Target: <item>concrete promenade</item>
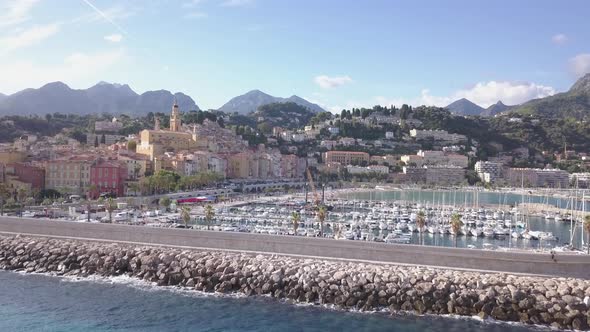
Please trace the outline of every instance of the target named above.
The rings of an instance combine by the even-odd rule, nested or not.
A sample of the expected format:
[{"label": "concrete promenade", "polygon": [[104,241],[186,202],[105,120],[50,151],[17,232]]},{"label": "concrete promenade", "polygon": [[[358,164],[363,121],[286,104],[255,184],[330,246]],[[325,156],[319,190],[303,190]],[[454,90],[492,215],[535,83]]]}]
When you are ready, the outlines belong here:
[{"label": "concrete promenade", "polygon": [[142,244],[267,253],[375,262],[433,266],[454,269],[461,269],[569,277],[590,279],[590,255],[557,252],[553,260],[550,253],[514,252],[492,251],[413,245],[401,245],[355,241],[285,236],[277,236],[257,234],[153,228],[147,227],[110,224],[95,224],[8,217],[0,217],[0,233],[84,239],[108,242],[128,242]]}]

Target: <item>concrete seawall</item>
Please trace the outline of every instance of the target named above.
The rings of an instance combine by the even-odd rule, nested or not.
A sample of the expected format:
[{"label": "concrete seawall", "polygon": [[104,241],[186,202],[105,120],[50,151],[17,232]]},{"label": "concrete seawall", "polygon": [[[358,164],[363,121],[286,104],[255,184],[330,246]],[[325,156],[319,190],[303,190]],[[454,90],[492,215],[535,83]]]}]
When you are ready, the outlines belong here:
[{"label": "concrete seawall", "polygon": [[131,242],[158,245],[245,251],[294,255],[391,263],[434,266],[458,269],[467,269],[514,273],[571,277],[590,279],[590,256],[566,253],[557,253],[553,260],[549,253],[509,252],[464,249],[411,245],[400,245],[326,239],[239,233],[187,230],[183,229],[165,229],[123,225],[76,223],[22,218],[0,217],[0,233],[11,233],[72,238],[81,238],[109,242]]}]

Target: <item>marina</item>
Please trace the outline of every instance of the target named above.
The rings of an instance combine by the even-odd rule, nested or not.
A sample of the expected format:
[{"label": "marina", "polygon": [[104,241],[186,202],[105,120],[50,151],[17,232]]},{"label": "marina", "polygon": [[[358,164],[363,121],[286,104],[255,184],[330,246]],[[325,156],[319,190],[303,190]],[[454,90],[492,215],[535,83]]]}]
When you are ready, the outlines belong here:
[{"label": "marina", "polygon": [[[169,209],[159,208],[138,208],[119,203],[120,209],[113,211],[110,218],[107,211],[92,213],[90,219],[86,213],[73,213],[60,219],[81,222],[110,222],[151,227],[207,229],[215,231],[256,233],[260,234],[332,238],[336,240],[364,241],[495,250],[587,251],[587,234],[582,226],[584,213],[590,206],[584,199],[552,198],[545,196],[520,194],[520,205],[514,193],[477,192],[473,191],[360,191],[345,191],[333,190],[327,192],[324,204],[326,210],[321,221],[319,217],[317,207],[310,203],[311,199],[303,194],[288,194],[276,196],[261,196],[242,201],[236,198],[230,202],[219,202],[211,204],[211,212],[207,217],[206,204],[172,204]],[[35,213],[27,210],[22,217],[34,217]],[[551,205],[563,202],[571,202],[561,208]],[[183,220],[182,210],[187,210],[189,217]],[[453,227],[454,218],[459,225]]]}]

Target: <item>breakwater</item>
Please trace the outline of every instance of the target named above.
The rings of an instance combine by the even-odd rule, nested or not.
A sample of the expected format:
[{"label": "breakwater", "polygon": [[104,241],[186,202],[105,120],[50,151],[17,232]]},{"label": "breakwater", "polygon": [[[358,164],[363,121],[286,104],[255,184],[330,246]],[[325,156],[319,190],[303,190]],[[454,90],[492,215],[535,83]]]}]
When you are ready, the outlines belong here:
[{"label": "breakwater", "polygon": [[442,269],[325,260],[279,256],[181,249],[36,237],[0,236],[0,269],[85,277],[93,275],[108,276],[125,275],[163,286],[180,286],[208,292],[237,293],[248,295],[266,295],[291,301],[332,305],[345,309],[402,311],[423,314],[452,314],[467,316],[491,317],[498,320],[545,325],[563,329],[587,330],[590,322],[590,281],[581,279],[520,276],[504,274],[457,271]]},{"label": "breakwater", "polygon": [[20,218],[0,217],[0,233],[25,234],[50,237],[54,236],[61,237],[90,239],[109,242],[128,242],[172,246],[245,251],[275,254],[309,256],[364,261],[383,262],[401,264],[415,264],[447,268],[484,270],[500,272],[536,274],[590,279],[590,256],[563,252],[552,254],[548,252],[540,253],[517,251],[496,251],[461,249],[445,247],[387,244],[374,242],[338,240],[304,237],[280,236],[246,233],[203,231],[180,229],[168,229],[110,224],[78,223]]}]

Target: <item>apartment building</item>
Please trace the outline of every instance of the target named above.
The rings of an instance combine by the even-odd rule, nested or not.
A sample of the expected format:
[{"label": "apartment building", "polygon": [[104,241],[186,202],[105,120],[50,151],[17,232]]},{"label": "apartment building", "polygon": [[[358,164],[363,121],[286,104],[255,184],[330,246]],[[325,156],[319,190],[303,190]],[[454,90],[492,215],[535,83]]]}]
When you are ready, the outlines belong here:
[{"label": "apartment building", "polygon": [[78,155],[76,156],[68,156],[48,161],[45,168],[45,188],[57,190],[66,193],[83,195],[87,193],[90,183],[90,168],[96,157],[88,155]]},{"label": "apartment building", "polygon": [[339,163],[343,165],[360,165],[364,163],[368,164],[370,160],[369,154],[365,152],[347,151],[329,151],[324,154],[324,163]]}]

